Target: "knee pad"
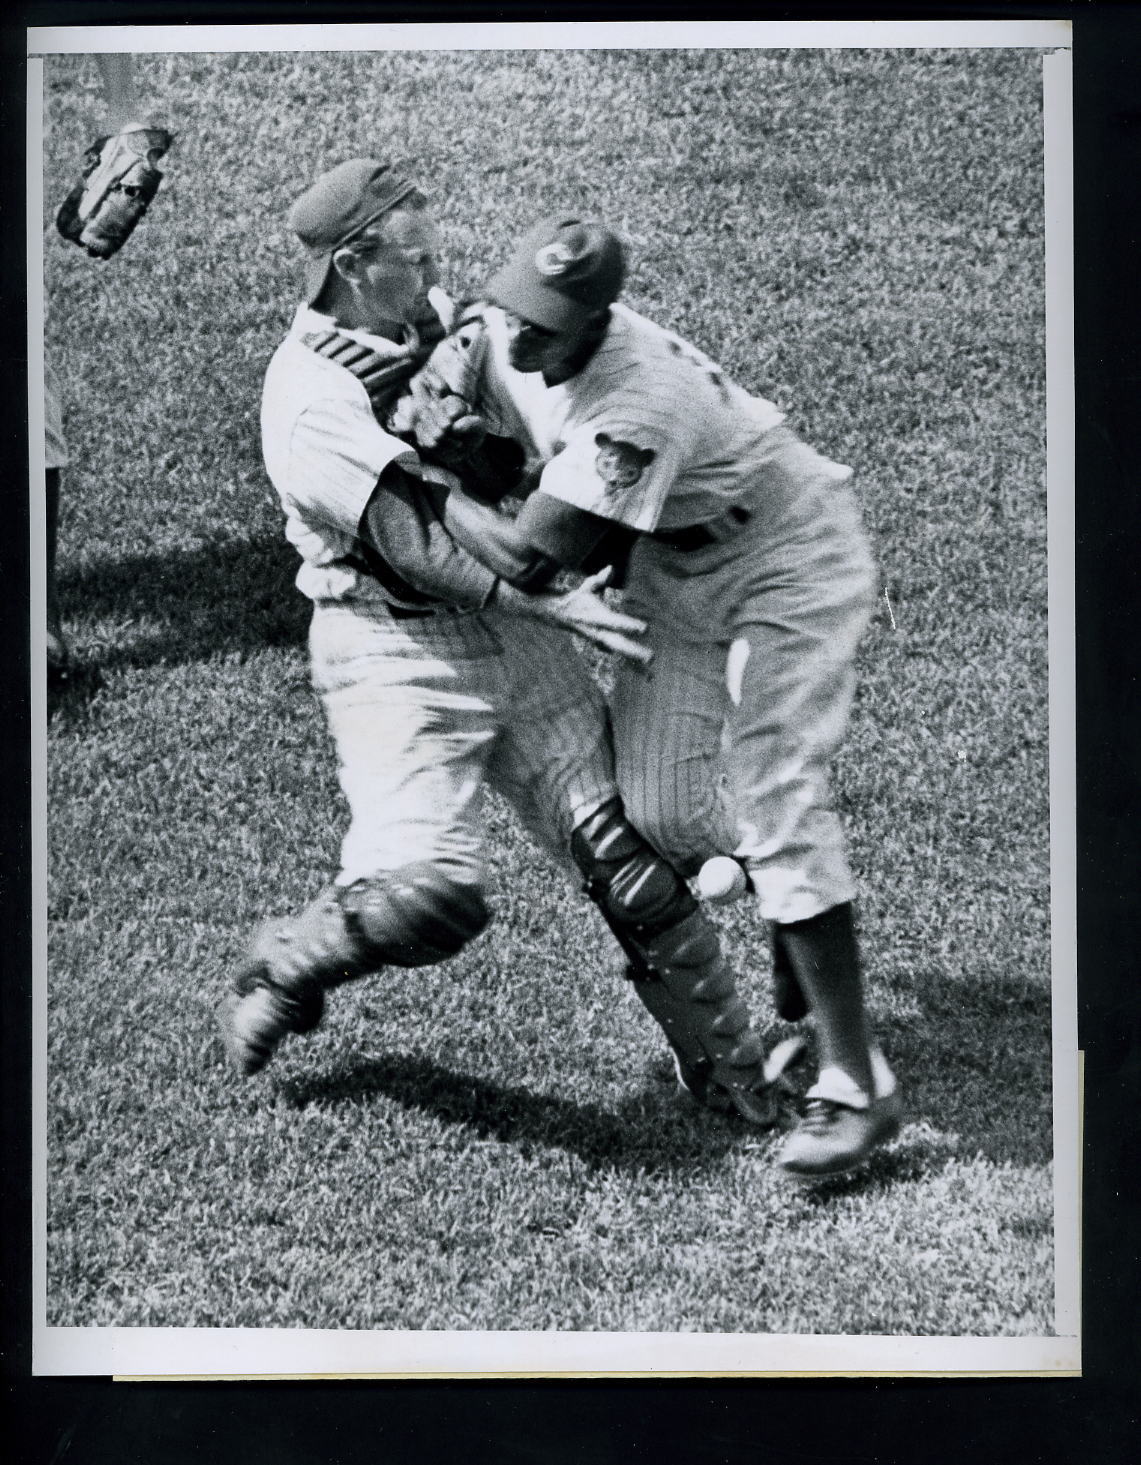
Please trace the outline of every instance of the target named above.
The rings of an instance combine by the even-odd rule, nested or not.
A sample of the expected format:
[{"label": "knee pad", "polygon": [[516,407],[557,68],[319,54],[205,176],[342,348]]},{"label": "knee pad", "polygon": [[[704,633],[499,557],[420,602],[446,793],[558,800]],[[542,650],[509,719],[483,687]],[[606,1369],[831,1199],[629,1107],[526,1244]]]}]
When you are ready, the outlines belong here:
[{"label": "knee pad", "polygon": [[266,980],[294,996],[334,986],[374,972],[386,964],[413,967],[433,964],[454,955],[486,925],[491,916],[479,890],[456,883],[428,861],[406,867],[382,879],[359,881],[347,888],[329,886],[297,916],[266,922],[255,935],[245,970],[249,980]]},{"label": "knee pad", "polygon": [[357,938],[368,950],[375,965],[429,966],[455,955],[487,926],[491,915],[480,890],[457,882],[430,860],[403,867],[382,878],[358,881],[340,894],[341,905],[349,925]]},{"label": "knee pad", "polygon": [[575,830],[571,838],[571,853],[586,882],[586,889],[618,936],[641,942],[678,923],[699,907],[685,883],[670,863],[659,856],[631,825],[617,799],[604,806]]}]

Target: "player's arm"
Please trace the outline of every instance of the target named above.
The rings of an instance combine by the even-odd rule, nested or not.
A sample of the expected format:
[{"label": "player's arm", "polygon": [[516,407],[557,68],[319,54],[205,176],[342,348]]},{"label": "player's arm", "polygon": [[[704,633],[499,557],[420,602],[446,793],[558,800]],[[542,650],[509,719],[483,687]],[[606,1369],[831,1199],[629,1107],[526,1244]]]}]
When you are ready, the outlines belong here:
[{"label": "player's arm", "polygon": [[[636,639],[644,633],[646,623],[608,607],[602,597],[606,574],[596,575],[567,591],[548,591],[538,587],[531,593],[524,593],[457,539],[446,522],[446,507],[459,488],[424,479],[398,462],[385,468],[361,521],[359,537],[414,589],[456,606],[477,610],[492,605],[509,614],[524,615],[569,629],[605,649],[638,661],[648,661],[650,652]],[[496,513],[471,499],[472,504],[498,519]]]},{"label": "player's arm", "polygon": [[394,461],[385,466],[362,517],[357,536],[415,590],[460,608],[479,609],[489,604],[494,594],[498,578],[494,570],[473,557],[452,535],[440,515],[448,490],[441,484],[427,481],[405,463]]},{"label": "player's arm", "polygon": [[624,562],[634,538],[632,531],[605,518],[537,490],[526,500],[516,518],[507,518],[461,490],[452,490],[444,507],[444,522],[457,543],[511,585],[527,593],[542,590],[562,569],[590,573]]},{"label": "player's arm", "polygon": [[457,474],[470,494],[485,503],[497,503],[510,494],[522,496],[527,456],[521,444],[488,421],[480,385],[488,353],[488,338],[478,307],[443,309],[433,302],[434,315],[448,331],[383,412],[386,429],[415,447],[421,459]]}]

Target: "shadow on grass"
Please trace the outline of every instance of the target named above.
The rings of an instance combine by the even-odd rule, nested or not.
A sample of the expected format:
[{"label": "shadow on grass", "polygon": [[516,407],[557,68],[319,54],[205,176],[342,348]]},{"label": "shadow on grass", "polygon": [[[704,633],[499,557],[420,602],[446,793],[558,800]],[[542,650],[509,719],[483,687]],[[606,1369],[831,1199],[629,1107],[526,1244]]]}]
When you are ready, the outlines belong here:
[{"label": "shadow on grass", "polygon": [[512,1145],[526,1157],[531,1146],[562,1149],[577,1156],[592,1169],[651,1172],[697,1169],[759,1134],[734,1120],[684,1108],[684,1101],[675,1100],[673,1086],[657,1085],[610,1111],[599,1106],[503,1085],[466,1073],[451,1070],[423,1057],[394,1054],[355,1060],[335,1073],[279,1082],[279,1092],[286,1103],[299,1109],[309,1104],[359,1103],[377,1095],[473,1131],[478,1137]]},{"label": "shadow on grass", "polygon": [[[904,1090],[906,1109],[904,1136],[854,1174],[806,1188],[813,1203],[827,1203],[847,1195],[922,1179],[953,1161],[979,1156],[995,1164],[1042,1165],[1052,1158],[1050,1006],[1047,992],[1021,977],[967,977],[924,994],[922,1022],[888,1019],[882,1035]],[[594,1169],[645,1172],[694,1170],[763,1135],[737,1122],[678,1104],[672,1085],[656,1080],[615,1109],[496,1084],[488,1079],[445,1068],[424,1057],[393,1054],[355,1060],[335,1072],[281,1082],[279,1091],[288,1105],[359,1103],[376,1094],[527,1152],[529,1146],[566,1149]]]},{"label": "shadow on grass", "polygon": [[199,661],[225,653],[239,653],[304,641],[308,619],[306,603],[293,584],[298,562],[295,552],[279,535],[267,535],[249,540],[234,540],[189,550],[118,558],[60,575],[59,588],[65,623],[82,643],[83,621],[103,619],[131,623],[116,644],[87,653],[81,650],[68,678],[53,689],[53,699],[61,704],[90,697],[101,686],[102,674],[110,670]]},{"label": "shadow on grass", "polygon": [[1050,991],[1020,975],[973,977],[968,973],[954,982],[923,989],[921,1022],[886,1019],[882,1036],[904,1090],[908,1120],[921,1121],[932,1134],[932,1144],[886,1154],[875,1162],[886,1178],[912,1178],[914,1172],[932,1168],[923,1160],[927,1149],[966,1158],[978,1154],[993,1162],[1026,1166],[1050,1162],[1053,1153]]}]

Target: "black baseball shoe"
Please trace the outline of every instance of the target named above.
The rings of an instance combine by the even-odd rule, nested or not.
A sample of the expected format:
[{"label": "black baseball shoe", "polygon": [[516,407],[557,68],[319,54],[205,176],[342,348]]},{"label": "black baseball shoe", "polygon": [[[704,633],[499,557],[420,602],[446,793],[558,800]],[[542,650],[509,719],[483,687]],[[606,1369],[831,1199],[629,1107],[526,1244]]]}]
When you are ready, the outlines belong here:
[{"label": "black baseball shoe", "polygon": [[228,1060],[239,1075],[249,1078],[266,1066],[285,1037],[291,1033],[303,1034],[313,1031],[320,1023],[324,1010],[323,989],[311,983],[290,992],[269,981],[260,967],[252,965],[239,975],[232,990],[218,1006],[216,1017]]},{"label": "black baseball shoe", "polygon": [[830,1098],[808,1097],[803,1117],[786,1142],[778,1158],[778,1164],[788,1175],[802,1179],[824,1179],[849,1173],[867,1161],[873,1153],[898,1135],[902,1124],[902,1105],[898,1092],[871,1099],[866,1108],[856,1108]]}]

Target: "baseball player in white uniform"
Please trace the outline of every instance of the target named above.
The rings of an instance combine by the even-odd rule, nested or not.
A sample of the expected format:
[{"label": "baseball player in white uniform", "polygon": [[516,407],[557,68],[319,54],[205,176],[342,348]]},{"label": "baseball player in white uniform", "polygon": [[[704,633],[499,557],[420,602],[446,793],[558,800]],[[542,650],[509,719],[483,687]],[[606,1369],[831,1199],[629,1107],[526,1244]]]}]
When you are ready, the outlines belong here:
[{"label": "baseball player in white uniform", "polygon": [[554,570],[628,553],[624,606],[648,623],[651,665],[621,664],[611,702],[619,788],[631,822],[658,852],[688,876],[714,855],[740,860],[773,936],[779,1007],[787,1017],[813,1014],[821,1064],[802,1119],[780,1153],[784,1169],[800,1176],[833,1175],[857,1166],[899,1130],[900,1102],[893,1074],[868,1034],[852,904],[855,890],[827,772],[845,731],[853,693],[853,658],[873,604],[873,560],[845,469],[798,440],[771,402],[747,394],[690,344],[617,303],[625,272],[624,247],[610,229],[569,215],[539,224],[489,286],[479,357],[475,409],[521,441],[542,466],[537,488],[512,520],[458,493],[449,497],[446,518],[456,537],[512,583],[535,590]]},{"label": "baseball player in white uniform", "polygon": [[710,923],[678,874],[632,830],[618,798],[605,702],[564,632],[571,628],[641,664],[644,623],[606,607],[592,578],[566,591],[523,594],[453,541],[444,524],[443,505],[460,480],[430,464],[394,430],[408,379],[442,331],[450,306],[437,285],[434,222],[412,180],[373,159],[352,159],[319,178],[294,205],[289,222],[308,252],[306,299],[266,371],[261,419],[264,462],[286,513],[286,533],[303,559],[296,583],[313,603],[310,644],[313,679],[327,714],[351,818],[336,879],[298,916],[262,926],[218,1015],[228,1054],[240,1074],[258,1072],[287,1034],[311,1031],[321,1019],[326,989],[389,966],[416,967],[452,957],[488,924],[480,806],[486,784],[505,794],[533,833],[559,857],[572,856],[632,962],[648,975],[642,995],[677,1054],[679,1075],[697,1099],[765,1124],[776,1116],[763,1056]]}]

